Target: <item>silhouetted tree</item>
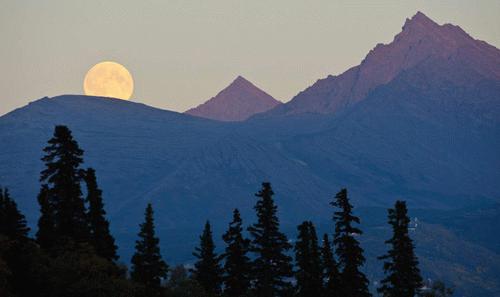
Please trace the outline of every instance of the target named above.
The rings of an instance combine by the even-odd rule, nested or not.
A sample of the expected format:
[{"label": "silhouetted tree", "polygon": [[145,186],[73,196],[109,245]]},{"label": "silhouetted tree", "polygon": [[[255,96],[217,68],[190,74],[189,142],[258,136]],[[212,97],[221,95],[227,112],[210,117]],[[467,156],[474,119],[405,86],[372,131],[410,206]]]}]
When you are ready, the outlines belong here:
[{"label": "silhouetted tree", "polygon": [[231,297],[241,297],[248,293],[250,286],[251,263],[248,254],[250,241],[242,236],[242,220],[238,209],[233,210],[233,219],[229,226],[228,231],[222,236],[226,244],[226,248],[223,257],[225,259],[224,268],[224,274],[223,278],[224,282],[224,296]]},{"label": "silhouetted tree", "polygon": [[155,230],[152,205],[149,203],[146,208],[145,213],[145,221],[140,225],[139,240],[136,241],[135,252],[132,259],[131,279],[137,283],[144,286],[144,296],[156,296],[160,294],[161,289],[160,287],[162,279],[166,277],[168,270],[168,265],[163,260],[160,253],[159,240],[155,235]]},{"label": "silhouetted tree", "polygon": [[[48,288],[48,296],[67,297],[108,297],[157,296],[152,294],[146,294],[142,291],[138,290],[137,285],[126,279],[124,270],[118,267],[113,263],[95,254],[94,250],[89,245],[80,245],[69,242],[68,247],[52,258],[47,267],[43,277],[44,282]],[[44,296],[42,295],[30,295],[33,296]]]},{"label": "silhouetted tree", "polygon": [[259,199],[256,204],[255,208],[257,215],[257,222],[248,228],[250,233],[253,238],[251,244],[251,251],[257,255],[253,263],[254,289],[256,296],[265,297],[283,296],[290,293],[292,287],[288,280],[293,274],[292,269],[292,258],[286,254],[291,247],[286,235],[279,231],[279,220],[277,216],[277,207],[274,203],[271,184],[266,182],[262,184],[262,188],[256,195]]},{"label": "silhouetted tree", "polygon": [[55,234],[58,239],[71,239],[77,242],[86,242],[89,237],[88,223],[85,211],[85,207],[80,185],[82,175],[82,171],[79,166],[83,161],[82,156],[84,151],[79,148],[78,143],[74,140],[70,130],[65,126],[56,126],[53,137],[48,142],[48,146],[43,149],[46,154],[42,159],[46,167],[41,173],[40,181],[47,183],[49,191],[49,202],[54,208],[55,230]]},{"label": "silhouetted tree", "polygon": [[166,296],[171,297],[194,297],[192,296],[201,297],[208,297],[204,290],[197,282],[197,281],[189,277],[188,272],[182,265],[180,265],[173,268],[170,274],[169,280],[167,284],[166,291],[167,292]]},{"label": "silhouetted tree", "polygon": [[89,168],[85,174],[85,180],[87,187],[87,192],[88,214],[90,234],[90,242],[98,255],[109,260],[117,260],[118,258],[116,253],[117,247],[114,239],[109,230],[109,222],[105,219],[106,211],[105,213],[102,197],[102,192],[98,187],[95,174],[95,169]]},{"label": "silhouetted tree", "polygon": [[4,267],[8,273],[7,278],[8,287],[11,293],[18,297],[33,296],[40,293],[36,285],[36,276],[34,272],[37,260],[37,255],[38,247],[28,236],[29,229],[27,226],[25,216],[18,210],[16,202],[11,198],[7,189],[4,190],[0,189],[0,246],[3,246],[0,250],[0,257],[5,266]]},{"label": "silhouetted tree", "polygon": [[209,221],[207,221],[202,234],[200,237],[200,246],[195,248],[195,252],[192,254],[199,260],[194,264],[193,277],[201,286],[209,296],[217,296],[221,293],[222,273],[222,269],[220,266],[220,260],[215,251],[215,246],[213,240],[211,228]]},{"label": "silhouetted tree", "polygon": [[27,225],[25,217],[18,209],[16,203],[10,196],[8,189],[0,189],[0,234],[4,234],[6,236],[10,239],[17,240],[22,240],[27,239],[28,233],[30,229]]},{"label": "silhouetted tree", "polygon": [[422,285],[422,280],[418,266],[418,260],[414,251],[414,245],[408,233],[408,228],[410,221],[405,201],[396,201],[394,209],[388,209],[388,223],[392,226],[393,236],[384,243],[390,244],[391,248],[388,253],[378,258],[384,261],[384,270],[386,277],[381,282],[381,287],[377,290],[385,297],[413,297],[417,295]]},{"label": "silhouetted tree", "polygon": [[324,289],[323,296],[326,297],[340,297],[339,290],[340,284],[338,267],[334,257],[328,235],[324,233],[323,240],[323,244],[321,250],[321,254],[323,274]]},{"label": "silhouetted tree", "polygon": [[9,280],[12,274],[10,270],[8,265],[4,259],[5,250],[7,249],[7,239],[4,235],[0,235],[0,296],[10,297],[14,297],[14,294],[12,293],[12,289],[9,283]]},{"label": "silhouetted tree", "polygon": [[323,287],[321,263],[317,237],[314,225],[311,221],[306,221],[298,226],[299,235],[295,247],[295,255],[297,270],[295,274],[297,283],[296,286],[296,297],[322,296]]},{"label": "silhouetted tree", "polygon": [[40,216],[38,222],[38,230],[36,234],[36,240],[39,245],[43,249],[47,251],[51,249],[55,243],[56,236],[55,235],[55,227],[54,208],[49,198],[50,192],[47,185],[42,185],[37,199],[40,206]]},{"label": "silhouetted tree", "polygon": [[364,264],[365,260],[362,249],[356,237],[363,234],[359,228],[353,226],[354,223],[359,224],[360,219],[352,214],[352,206],[349,202],[346,189],[342,189],[339,193],[337,193],[334,200],[331,205],[341,210],[334,212],[335,230],[334,238],[335,250],[338,257],[338,262],[340,273],[339,292],[341,296],[358,297],[362,297],[371,296],[368,289],[368,280],[364,274],[360,271],[360,267]]}]

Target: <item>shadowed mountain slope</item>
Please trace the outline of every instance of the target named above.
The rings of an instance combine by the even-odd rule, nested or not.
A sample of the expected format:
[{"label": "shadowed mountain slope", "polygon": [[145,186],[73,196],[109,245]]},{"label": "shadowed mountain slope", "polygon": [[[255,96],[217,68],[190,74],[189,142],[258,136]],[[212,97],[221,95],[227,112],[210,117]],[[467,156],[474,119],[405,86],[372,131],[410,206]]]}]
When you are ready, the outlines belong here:
[{"label": "shadowed mountain slope", "polygon": [[[402,78],[371,94],[364,102],[335,116],[313,115],[309,114],[234,123],[217,122],[161,110],[126,101],[82,96],[64,96],[39,100],[0,118],[0,182],[9,188],[33,227],[36,223],[38,208],[36,201],[42,152],[55,124],[69,125],[85,153],[85,165],[96,169],[99,184],[103,190],[112,229],[117,238],[124,261],[128,261],[143,209],[147,202],[153,202],[157,215],[158,232],[162,235],[162,250],[170,262],[191,261],[190,252],[196,244],[200,227],[207,218],[213,222],[215,232],[219,235],[229,222],[232,208],[239,207],[247,223],[254,220],[253,207],[260,182],[266,180],[273,182],[283,227],[294,238],[295,226],[303,220],[311,219],[321,224],[328,224],[332,216],[328,203],[339,188],[347,186],[356,207],[388,207],[398,198],[408,200],[411,209],[450,209],[458,207],[471,207],[500,201],[500,193],[494,182],[500,178],[500,163],[497,152],[500,148],[498,116],[490,114],[497,107],[487,99],[500,90],[498,83],[484,82],[475,90],[464,90],[463,94],[450,87],[447,94],[440,89],[430,92],[417,92]],[[452,265],[452,260],[467,268],[465,275],[474,274],[468,259],[455,259],[453,255],[439,266]],[[479,104],[465,105],[451,103],[448,96],[463,98],[470,93]],[[427,244],[421,248],[428,255],[433,255],[435,246]],[[459,271],[446,275],[453,279],[460,279]],[[482,264],[488,254],[478,255]],[[367,241],[378,239],[367,233]],[[365,218],[362,225],[370,223],[370,218]],[[373,258],[371,267],[379,267]]]}]

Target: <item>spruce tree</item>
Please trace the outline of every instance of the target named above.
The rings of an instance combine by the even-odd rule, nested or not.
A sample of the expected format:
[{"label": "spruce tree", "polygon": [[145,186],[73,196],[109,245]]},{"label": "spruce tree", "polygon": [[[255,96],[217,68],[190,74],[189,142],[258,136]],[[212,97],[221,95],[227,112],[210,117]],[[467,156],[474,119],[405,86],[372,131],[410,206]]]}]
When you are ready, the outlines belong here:
[{"label": "spruce tree", "polygon": [[202,287],[193,279],[189,276],[188,271],[184,266],[178,265],[172,269],[171,274],[170,272],[169,280],[166,286],[166,296],[171,297],[207,297],[207,295]]},{"label": "spruce tree", "polygon": [[36,234],[36,240],[41,248],[47,251],[53,247],[55,243],[55,225],[54,210],[53,206],[49,197],[50,193],[48,186],[45,183],[41,188],[37,199],[40,206],[40,216],[38,222],[38,230]]},{"label": "spruce tree", "polygon": [[19,210],[16,203],[10,196],[9,191],[0,189],[0,258],[3,258],[5,265],[9,272],[5,279],[8,283],[14,294],[19,297],[30,296],[36,296],[40,293],[37,287],[38,277],[35,272],[39,260],[38,253],[38,248],[28,236],[29,229],[27,226],[25,217]]},{"label": "spruce tree", "polygon": [[359,270],[366,260],[363,255],[363,251],[356,237],[362,234],[361,230],[352,224],[360,224],[360,219],[352,214],[352,206],[349,202],[346,189],[342,189],[335,197],[335,201],[331,202],[331,205],[341,210],[334,212],[335,230],[334,239],[335,251],[337,255],[340,274],[339,280],[340,288],[339,292],[341,296],[358,297],[364,297],[371,296],[368,289],[368,280],[364,274]]},{"label": "spruce tree", "polygon": [[394,209],[388,209],[388,223],[392,226],[393,236],[388,240],[384,242],[392,246],[388,253],[378,258],[384,261],[384,270],[386,277],[381,282],[381,287],[377,290],[385,297],[413,297],[417,295],[422,285],[422,279],[418,265],[418,260],[415,254],[413,242],[408,233],[408,228],[410,221],[405,201],[396,201]]},{"label": "spruce tree", "polygon": [[220,260],[215,251],[215,246],[212,235],[211,227],[209,221],[207,221],[202,234],[200,237],[200,246],[195,248],[195,252],[192,254],[199,260],[194,264],[193,277],[201,286],[209,296],[219,296],[221,292],[222,274],[222,269],[220,266]]},{"label": "spruce tree", "polygon": [[299,235],[295,247],[295,252],[296,264],[298,268],[296,272],[296,279],[297,283],[296,288],[296,296],[298,297],[321,296],[323,289],[323,278],[321,266],[321,262],[316,232],[313,223],[309,221],[307,221],[298,226]]},{"label": "spruce tree", "polygon": [[277,216],[277,207],[274,203],[271,184],[266,182],[262,184],[262,188],[256,195],[259,199],[254,208],[257,214],[257,222],[248,228],[252,237],[251,250],[256,256],[253,262],[254,290],[256,295],[262,297],[268,297],[283,296],[289,293],[292,289],[291,285],[287,279],[293,275],[292,268],[292,258],[285,253],[292,247],[288,241],[287,237],[279,229],[279,220]]},{"label": "spruce tree", "polygon": [[321,255],[323,274],[324,289],[323,296],[326,297],[340,297],[339,290],[340,283],[339,276],[338,268],[332,251],[332,247],[330,243],[328,235],[324,233],[323,240],[323,244],[321,250]]},{"label": "spruce tree", "polygon": [[155,230],[152,205],[149,203],[146,208],[145,213],[145,221],[140,225],[139,240],[136,241],[135,252],[132,259],[131,279],[135,282],[144,286],[145,291],[144,296],[156,296],[160,294],[161,286],[161,280],[166,277],[168,270],[168,265],[163,260],[160,253],[159,240],[155,235]]},{"label": "spruce tree", "polygon": [[41,173],[40,181],[47,183],[49,190],[49,195],[50,203],[54,208],[55,234],[58,239],[69,239],[79,242],[86,242],[89,237],[88,223],[85,211],[85,207],[80,185],[82,174],[82,170],[79,165],[83,162],[82,156],[84,151],[79,148],[78,143],[74,140],[70,130],[65,126],[56,126],[53,137],[48,142],[48,146],[44,148],[45,155],[42,159],[47,167]]},{"label": "spruce tree", "polygon": [[13,240],[24,240],[28,238],[28,233],[30,229],[27,225],[25,217],[18,209],[16,202],[11,198],[8,189],[4,189],[0,188],[0,233]]},{"label": "spruce tree", "polygon": [[250,286],[251,263],[248,254],[250,241],[242,236],[242,220],[238,209],[233,210],[233,219],[229,226],[228,231],[222,236],[226,244],[226,248],[222,258],[225,260],[224,267],[224,274],[223,278],[224,286],[224,296],[229,297],[239,297],[244,296],[248,293]]},{"label": "spruce tree", "polygon": [[109,230],[109,222],[105,219],[106,211],[105,213],[102,197],[102,192],[98,187],[95,174],[95,169],[89,168],[85,174],[85,180],[87,187],[88,216],[90,233],[90,242],[98,255],[109,260],[117,260],[118,258],[116,253],[117,247],[114,239]]}]

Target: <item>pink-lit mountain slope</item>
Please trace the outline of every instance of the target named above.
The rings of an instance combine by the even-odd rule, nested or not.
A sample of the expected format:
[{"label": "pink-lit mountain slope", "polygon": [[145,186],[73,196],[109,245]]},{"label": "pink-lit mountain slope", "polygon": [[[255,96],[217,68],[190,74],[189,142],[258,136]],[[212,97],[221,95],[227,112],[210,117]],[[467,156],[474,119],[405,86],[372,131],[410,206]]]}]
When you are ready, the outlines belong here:
[{"label": "pink-lit mountain slope", "polygon": [[241,76],[238,76],[231,84],[212,98],[200,105],[185,112],[194,116],[207,118],[222,121],[243,121],[255,114],[267,111],[282,103],[257,87]]},{"label": "pink-lit mountain slope", "polygon": [[[474,39],[459,27],[451,24],[439,25],[419,11],[412,19],[407,19],[400,33],[396,35],[393,41],[388,44],[379,44],[372,50],[367,55],[360,65],[356,66],[337,76],[330,76],[320,80],[296,96],[289,102],[266,112],[264,116],[295,114],[308,112],[317,113],[334,113],[363,100],[377,87],[387,84],[403,73],[419,68],[426,68],[425,72],[442,81],[450,82],[458,86],[468,85],[476,83],[480,80],[500,81],[500,50],[482,41]],[[425,81],[429,84],[436,84],[429,76]]]}]

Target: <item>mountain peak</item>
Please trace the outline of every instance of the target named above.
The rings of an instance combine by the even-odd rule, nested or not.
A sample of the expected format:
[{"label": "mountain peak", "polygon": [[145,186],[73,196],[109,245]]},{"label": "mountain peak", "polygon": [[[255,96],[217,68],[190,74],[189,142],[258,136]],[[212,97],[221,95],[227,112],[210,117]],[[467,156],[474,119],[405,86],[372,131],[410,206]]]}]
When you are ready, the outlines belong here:
[{"label": "mountain peak", "polygon": [[239,74],[233,82],[234,83],[250,83],[251,85],[251,82],[247,80],[247,79],[240,75]]},{"label": "mountain peak", "polygon": [[439,27],[439,25],[423,13],[419,11],[414,15],[414,16],[408,19],[406,19],[406,21],[403,27],[403,30],[410,28],[428,29],[433,28]]},{"label": "mountain peak", "polygon": [[[500,80],[500,50],[484,42],[474,39],[458,26],[450,24],[440,25],[420,11],[405,22],[400,33],[395,36],[393,41],[387,44],[378,44],[367,55],[360,65],[351,68],[340,75],[332,76],[319,80],[312,86],[300,93],[285,104],[271,111],[269,115],[305,113],[334,113],[365,99],[374,90],[378,87],[389,83],[402,74],[417,68],[427,73],[432,74],[434,79],[441,79],[448,83],[452,82],[457,85],[472,84],[480,79],[495,80]],[[435,83],[428,77],[420,77],[430,84]]]},{"label": "mountain peak", "polygon": [[185,112],[191,115],[222,121],[243,121],[255,114],[267,111],[282,103],[260,89],[241,75],[239,75],[224,89],[215,96],[204,103]]},{"label": "mountain peak", "polygon": [[258,89],[257,87],[248,80],[242,76],[240,75],[239,75],[225,88],[241,88],[254,89]]},{"label": "mountain peak", "polygon": [[448,24],[440,25],[419,11],[412,17],[406,20],[406,21],[402,28],[402,32],[396,35],[393,43],[401,42],[406,43],[422,42],[422,40],[426,39],[428,44],[435,47],[440,46],[447,48],[449,50],[453,50],[460,45],[465,45],[474,40],[464,31],[458,26]]}]

